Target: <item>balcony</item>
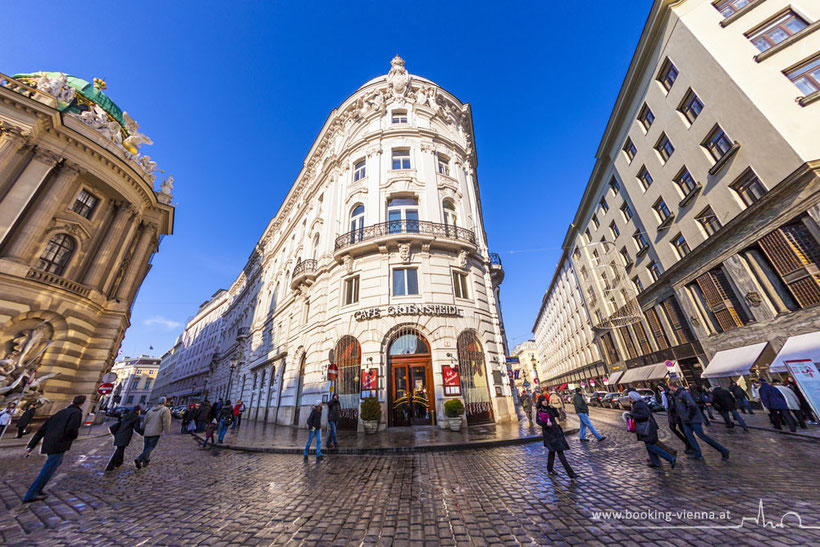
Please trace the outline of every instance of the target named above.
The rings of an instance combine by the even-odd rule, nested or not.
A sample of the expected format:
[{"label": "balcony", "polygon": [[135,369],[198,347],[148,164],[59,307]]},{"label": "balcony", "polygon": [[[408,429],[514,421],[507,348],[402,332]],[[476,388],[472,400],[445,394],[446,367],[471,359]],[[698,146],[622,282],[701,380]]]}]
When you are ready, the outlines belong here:
[{"label": "balcony", "polygon": [[415,220],[394,220],[360,228],[346,233],[337,237],[335,241],[335,254],[337,258],[344,254],[362,254],[366,251],[383,246],[390,240],[405,240],[412,239],[419,240],[424,244],[433,244],[457,250],[466,247],[474,251],[476,247],[476,240],[474,232],[470,230],[446,224]]},{"label": "balcony", "polygon": [[298,263],[293,270],[291,282],[291,288],[294,289],[302,283],[309,285],[313,283],[318,274],[317,269],[317,261],[314,259],[307,259],[309,260],[304,260]]},{"label": "balcony", "polygon": [[489,259],[491,275],[493,282],[498,285],[502,283],[504,278],[504,272],[500,257],[497,253],[489,253]]},{"label": "balcony", "polygon": [[83,297],[88,297],[91,288],[84,285],[74,282],[52,273],[36,269],[32,267],[27,274],[26,277],[44,284],[60,288],[68,291]]}]

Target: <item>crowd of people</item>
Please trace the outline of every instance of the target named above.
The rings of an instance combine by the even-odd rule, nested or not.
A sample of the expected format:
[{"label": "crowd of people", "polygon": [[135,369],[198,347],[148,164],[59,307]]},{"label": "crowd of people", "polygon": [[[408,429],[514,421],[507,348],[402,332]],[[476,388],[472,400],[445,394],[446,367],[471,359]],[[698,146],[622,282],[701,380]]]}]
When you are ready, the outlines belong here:
[{"label": "crowd of people", "polygon": [[[181,433],[205,433],[204,448],[210,442],[212,446],[216,444],[223,444],[225,436],[229,428],[233,431],[241,427],[242,418],[246,407],[242,401],[238,401],[234,404],[229,400],[219,399],[213,404],[207,399],[199,403],[192,403],[181,414]],[[216,436],[217,442],[213,443]]]}]

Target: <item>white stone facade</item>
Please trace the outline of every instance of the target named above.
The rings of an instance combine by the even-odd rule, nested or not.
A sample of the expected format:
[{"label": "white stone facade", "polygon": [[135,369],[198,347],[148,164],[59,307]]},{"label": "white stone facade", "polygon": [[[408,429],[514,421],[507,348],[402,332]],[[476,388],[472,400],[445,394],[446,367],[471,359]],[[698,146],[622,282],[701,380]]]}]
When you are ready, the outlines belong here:
[{"label": "white stone facade", "polygon": [[[342,397],[346,428],[359,427],[359,401],[364,394],[375,394],[382,403],[382,426],[443,423],[443,400],[461,396],[468,404],[467,423],[510,420],[514,413],[510,389],[504,369],[505,345],[496,288],[504,276],[499,261],[490,257],[482,219],[470,107],[430,81],[407,73],[402,59],[395,58],[389,74],[366,83],[332,112],[305,160],[303,168],[280,209],[253,250],[245,267],[228,291],[221,319],[221,337],[206,390],[210,398],[242,399],[247,408],[246,418],[303,426],[310,406],[328,396],[332,388]],[[443,386],[444,368],[459,364],[460,386]],[[327,381],[331,362],[340,368],[336,383]],[[401,348],[404,356],[388,356]],[[408,334],[395,346],[395,337]]]}]

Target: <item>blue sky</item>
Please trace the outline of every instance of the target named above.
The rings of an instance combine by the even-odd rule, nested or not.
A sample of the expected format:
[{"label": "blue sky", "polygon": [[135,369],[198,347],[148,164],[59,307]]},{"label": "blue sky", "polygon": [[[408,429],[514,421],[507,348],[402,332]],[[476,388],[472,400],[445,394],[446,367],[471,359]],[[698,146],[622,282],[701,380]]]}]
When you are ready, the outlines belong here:
[{"label": "blue sky", "polygon": [[386,73],[393,55],[402,55],[410,72],[427,77],[472,105],[479,162],[478,174],[490,250],[500,254],[507,274],[502,287],[502,306],[510,346],[531,337],[531,328],[560,254],[559,248],[593,166],[595,152],[650,7],[650,0],[596,1],[580,7],[564,2],[502,3],[494,2],[83,2],[81,9],[69,3],[5,1],[4,47],[0,48],[0,72],[62,71],[87,79],[104,78],[109,94],[156,143],[142,149],[175,178],[176,233],[164,239],[133,309],[132,322],[122,347],[126,354],[160,354],[170,347],[186,321],[216,289],[230,285],[301,168],[304,157],[330,111],[367,80]]}]

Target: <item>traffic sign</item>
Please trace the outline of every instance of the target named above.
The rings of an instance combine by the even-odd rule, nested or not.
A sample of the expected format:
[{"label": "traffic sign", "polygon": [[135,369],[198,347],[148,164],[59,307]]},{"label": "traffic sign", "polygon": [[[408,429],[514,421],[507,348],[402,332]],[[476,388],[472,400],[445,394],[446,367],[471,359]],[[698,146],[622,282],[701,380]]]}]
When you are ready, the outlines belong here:
[{"label": "traffic sign", "polygon": [[100,395],[106,395],[110,394],[113,390],[114,386],[112,383],[101,383],[97,390]]},{"label": "traffic sign", "polygon": [[338,373],[338,367],[336,363],[330,363],[328,367],[328,380],[330,381],[334,381],[337,379]]},{"label": "traffic sign", "polygon": [[522,385],[525,388],[529,388],[531,384],[526,380],[525,380]]},{"label": "traffic sign", "polygon": [[666,360],[665,363],[666,366],[670,368],[674,367],[675,365],[675,363],[674,362],[670,360]]},{"label": "traffic sign", "polygon": [[117,374],[112,372],[109,372],[104,375],[103,374],[102,381],[104,383],[112,383],[116,381],[117,379]]}]

